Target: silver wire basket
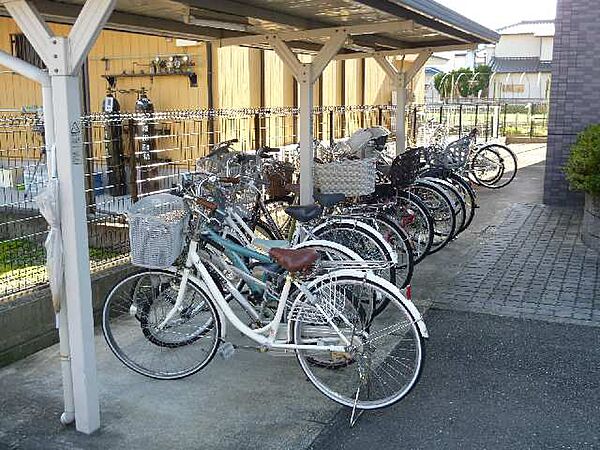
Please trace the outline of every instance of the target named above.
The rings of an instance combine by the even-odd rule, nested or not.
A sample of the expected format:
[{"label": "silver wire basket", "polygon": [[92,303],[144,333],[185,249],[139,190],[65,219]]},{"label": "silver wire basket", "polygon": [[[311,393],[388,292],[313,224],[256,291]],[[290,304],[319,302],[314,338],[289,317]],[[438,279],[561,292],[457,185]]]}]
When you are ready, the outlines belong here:
[{"label": "silver wire basket", "polygon": [[129,226],[129,234],[131,253],[131,263],[137,266],[154,269],[167,268],[173,264],[182,251],[184,243],[184,232],[188,217],[188,211],[182,198],[168,194],[157,194],[143,198],[132,206],[128,212]]},{"label": "silver wire basket", "polygon": [[317,163],[314,167],[314,180],[315,186],[322,194],[343,194],[349,197],[368,195],[375,192],[376,174],[375,158],[365,158],[367,159],[349,160],[344,160],[321,164]]}]

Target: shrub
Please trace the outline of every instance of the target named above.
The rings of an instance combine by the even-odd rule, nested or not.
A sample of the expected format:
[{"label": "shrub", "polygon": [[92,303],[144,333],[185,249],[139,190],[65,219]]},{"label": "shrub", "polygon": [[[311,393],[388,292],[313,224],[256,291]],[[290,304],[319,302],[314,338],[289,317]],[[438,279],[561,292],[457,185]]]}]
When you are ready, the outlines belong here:
[{"label": "shrub", "polygon": [[596,124],[589,126],[579,134],[576,141],[571,150],[565,169],[566,175],[572,189],[583,191],[593,196],[600,197],[600,124]]}]

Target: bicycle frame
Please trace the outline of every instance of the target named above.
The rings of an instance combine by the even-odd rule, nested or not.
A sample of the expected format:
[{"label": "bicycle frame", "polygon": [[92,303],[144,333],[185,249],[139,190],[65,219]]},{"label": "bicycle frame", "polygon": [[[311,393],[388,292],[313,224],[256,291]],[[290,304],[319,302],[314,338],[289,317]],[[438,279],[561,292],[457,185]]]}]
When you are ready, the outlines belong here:
[{"label": "bicycle frame", "polygon": [[[292,285],[296,286],[305,295],[310,298],[311,294],[301,283],[295,280],[291,274],[287,274],[284,286],[280,295],[275,316],[268,324],[256,329],[250,328],[234,313],[210,274],[205,263],[211,264],[212,268],[219,271],[218,267],[209,262],[203,261],[198,253],[198,241],[191,240],[179,290],[175,303],[163,321],[158,325],[158,329],[163,329],[181,308],[185,295],[186,285],[190,279],[205,289],[215,303],[221,318],[226,318],[236,329],[255,342],[266,348],[294,350],[308,349],[335,352],[344,352],[351,343],[335,324],[319,304],[315,300],[314,305],[323,315],[345,345],[303,345],[291,344],[291,329],[288,325],[288,334],[287,339],[278,339],[277,335]],[[247,269],[241,260],[240,256],[245,256],[266,263],[272,263],[270,258],[262,254],[238,245],[219,236],[211,230],[206,235],[209,241],[215,242],[223,246],[231,254],[237,255],[237,263],[242,265]],[[245,297],[229,281],[228,288],[232,295],[237,299]],[[258,285],[265,284],[247,274]],[[199,276],[194,276],[193,269]],[[345,319],[347,324],[352,325]]]}]

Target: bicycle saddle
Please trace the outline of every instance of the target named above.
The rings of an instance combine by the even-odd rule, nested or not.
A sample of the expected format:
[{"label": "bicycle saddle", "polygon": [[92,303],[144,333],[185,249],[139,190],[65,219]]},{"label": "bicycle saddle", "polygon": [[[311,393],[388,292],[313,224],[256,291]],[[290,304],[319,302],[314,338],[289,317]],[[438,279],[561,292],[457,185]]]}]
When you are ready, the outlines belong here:
[{"label": "bicycle saddle", "polygon": [[286,214],[287,214],[298,221],[303,223],[308,222],[321,216],[322,210],[321,206],[314,204],[313,205],[299,206],[290,206],[285,209]]},{"label": "bicycle saddle", "polygon": [[343,194],[316,194],[315,199],[318,203],[324,207],[331,207],[339,203],[343,202],[347,197]]},{"label": "bicycle saddle", "polygon": [[300,249],[272,248],[269,252],[269,256],[278,264],[287,271],[292,272],[304,271],[313,265],[318,260],[319,256],[318,252],[312,248]]}]

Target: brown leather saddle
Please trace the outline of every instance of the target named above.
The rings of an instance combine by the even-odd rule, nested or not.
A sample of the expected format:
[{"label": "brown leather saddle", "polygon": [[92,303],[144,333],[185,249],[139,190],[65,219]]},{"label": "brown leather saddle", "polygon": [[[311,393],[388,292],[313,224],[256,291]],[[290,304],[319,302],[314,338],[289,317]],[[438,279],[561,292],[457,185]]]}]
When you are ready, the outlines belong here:
[{"label": "brown leather saddle", "polygon": [[284,269],[290,272],[296,272],[305,271],[311,267],[318,259],[319,255],[317,251],[309,248],[302,249],[272,248],[269,252],[269,256]]}]

